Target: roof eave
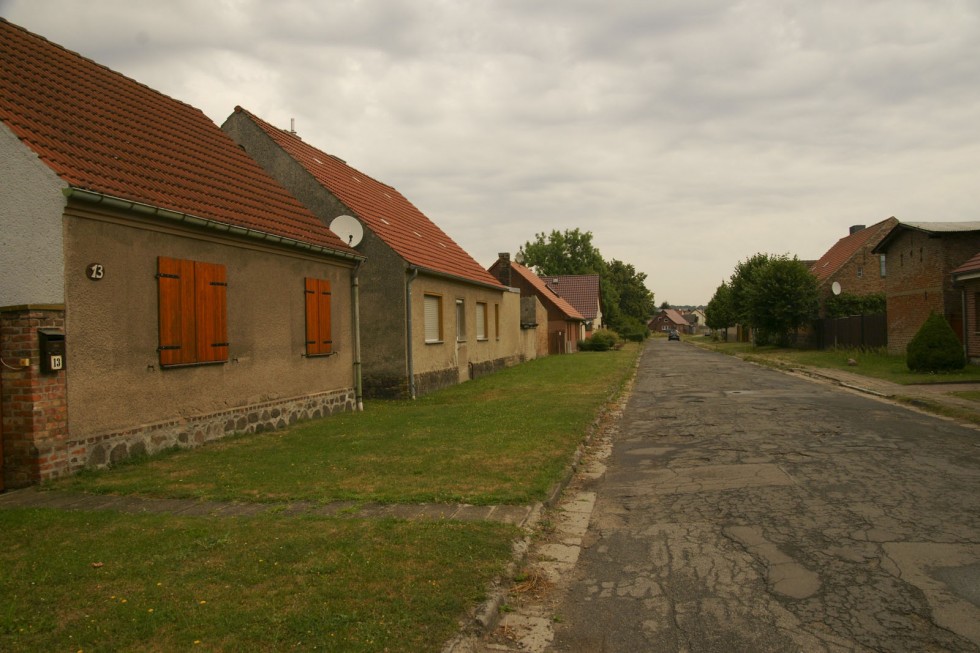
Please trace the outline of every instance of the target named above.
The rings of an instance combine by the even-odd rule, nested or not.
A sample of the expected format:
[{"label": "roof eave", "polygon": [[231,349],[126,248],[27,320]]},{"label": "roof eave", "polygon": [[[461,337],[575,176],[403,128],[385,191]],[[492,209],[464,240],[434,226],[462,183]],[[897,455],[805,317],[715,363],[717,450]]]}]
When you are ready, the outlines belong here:
[{"label": "roof eave", "polygon": [[187,225],[244,237],[315,253],[357,261],[367,260],[365,256],[355,252],[351,252],[305,242],[283,236],[193,215],[75,187],[70,186],[63,189],[65,196],[90,202],[160,217]]},{"label": "roof eave", "polygon": [[488,282],[483,282],[465,277],[437,270],[425,266],[408,263],[408,271],[417,270],[422,273],[432,276],[444,278],[460,282],[487,288],[502,292],[508,290],[508,287],[501,284],[492,284]]}]

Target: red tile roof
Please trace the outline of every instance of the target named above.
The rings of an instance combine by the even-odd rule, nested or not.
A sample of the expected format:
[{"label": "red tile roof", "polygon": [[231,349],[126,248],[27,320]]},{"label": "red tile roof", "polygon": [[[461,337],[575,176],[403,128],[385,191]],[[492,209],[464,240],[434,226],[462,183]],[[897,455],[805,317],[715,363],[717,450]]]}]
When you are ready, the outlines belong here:
[{"label": "red tile roof", "polygon": [[373,178],[350,166],[346,162],[307,143],[293,133],[273,126],[239,106],[234,111],[244,114],[288,154],[304,167],[322,186],[339,199],[372,231],[408,263],[425,269],[470,281],[502,288],[498,281],[483,268],[465,251],[396,189]]},{"label": "red tile roof", "polygon": [[978,253],[963,264],[952,271],[952,275],[964,275],[970,273],[975,273],[980,272],[980,253]]},{"label": "red tile roof", "polygon": [[873,248],[898,222],[897,218],[891,217],[887,219],[842,238],[815,263],[810,269],[817,279],[818,283],[822,283],[828,279],[853,257],[863,246],[868,245]]},{"label": "red tile roof", "polygon": [[[515,273],[525,280],[537,291],[537,295],[544,301],[550,302],[569,319],[574,320],[585,320],[582,314],[572,305],[556,293],[541,278],[528,268],[515,261],[510,261],[511,272]],[[499,264],[499,260],[491,268]]]},{"label": "red tile roof", "polygon": [[269,175],[200,110],[165,95],[0,18],[0,120],[71,187],[172,211],[326,248],[359,257]]},{"label": "red tile roof", "polygon": [[600,275],[560,275],[558,276],[545,276],[541,277],[555,292],[566,300],[573,306],[588,320],[594,320],[598,314],[600,297]]},{"label": "red tile roof", "polygon": [[669,308],[662,311],[662,312],[672,323],[683,326],[690,326],[690,324],[686,318],[676,309]]}]

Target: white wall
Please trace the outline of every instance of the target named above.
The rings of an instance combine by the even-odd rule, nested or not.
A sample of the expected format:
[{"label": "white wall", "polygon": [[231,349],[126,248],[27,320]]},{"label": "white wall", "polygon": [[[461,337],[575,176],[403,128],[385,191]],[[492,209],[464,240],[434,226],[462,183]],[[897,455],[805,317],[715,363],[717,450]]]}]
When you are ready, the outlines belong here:
[{"label": "white wall", "polygon": [[4,125],[0,122],[0,307],[30,304],[64,304],[63,214],[66,199],[61,190],[68,186],[52,171]]}]

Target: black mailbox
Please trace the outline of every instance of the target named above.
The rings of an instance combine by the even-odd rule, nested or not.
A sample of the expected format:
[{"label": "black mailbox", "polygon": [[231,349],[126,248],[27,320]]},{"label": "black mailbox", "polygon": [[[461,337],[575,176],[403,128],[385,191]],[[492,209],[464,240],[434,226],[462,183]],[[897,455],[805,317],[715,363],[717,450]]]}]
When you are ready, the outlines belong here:
[{"label": "black mailbox", "polygon": [[62,329],[54,328],[38,328],[41,372],[53,373],[65,369],[66,364],[65,355],[65,335]]}]

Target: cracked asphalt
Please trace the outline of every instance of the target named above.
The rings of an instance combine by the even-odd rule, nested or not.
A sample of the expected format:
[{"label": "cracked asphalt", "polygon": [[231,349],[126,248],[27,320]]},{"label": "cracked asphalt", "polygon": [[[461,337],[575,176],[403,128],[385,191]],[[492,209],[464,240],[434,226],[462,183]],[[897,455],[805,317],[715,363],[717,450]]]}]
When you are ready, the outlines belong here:
[{"label": "cracked asphalt", "polygon": [[651,340],[642,356],[633,389],[616,428],[593,443],[582,474],[577,475],[554,514],[555,527],[542,531],[528,553],[527,569],[542,580],[533,591],[511,594],[510,609],[495,631],[467,650],[583,652],[980,651],[980,431],[839,388],[795,377],[681,343]]}]

